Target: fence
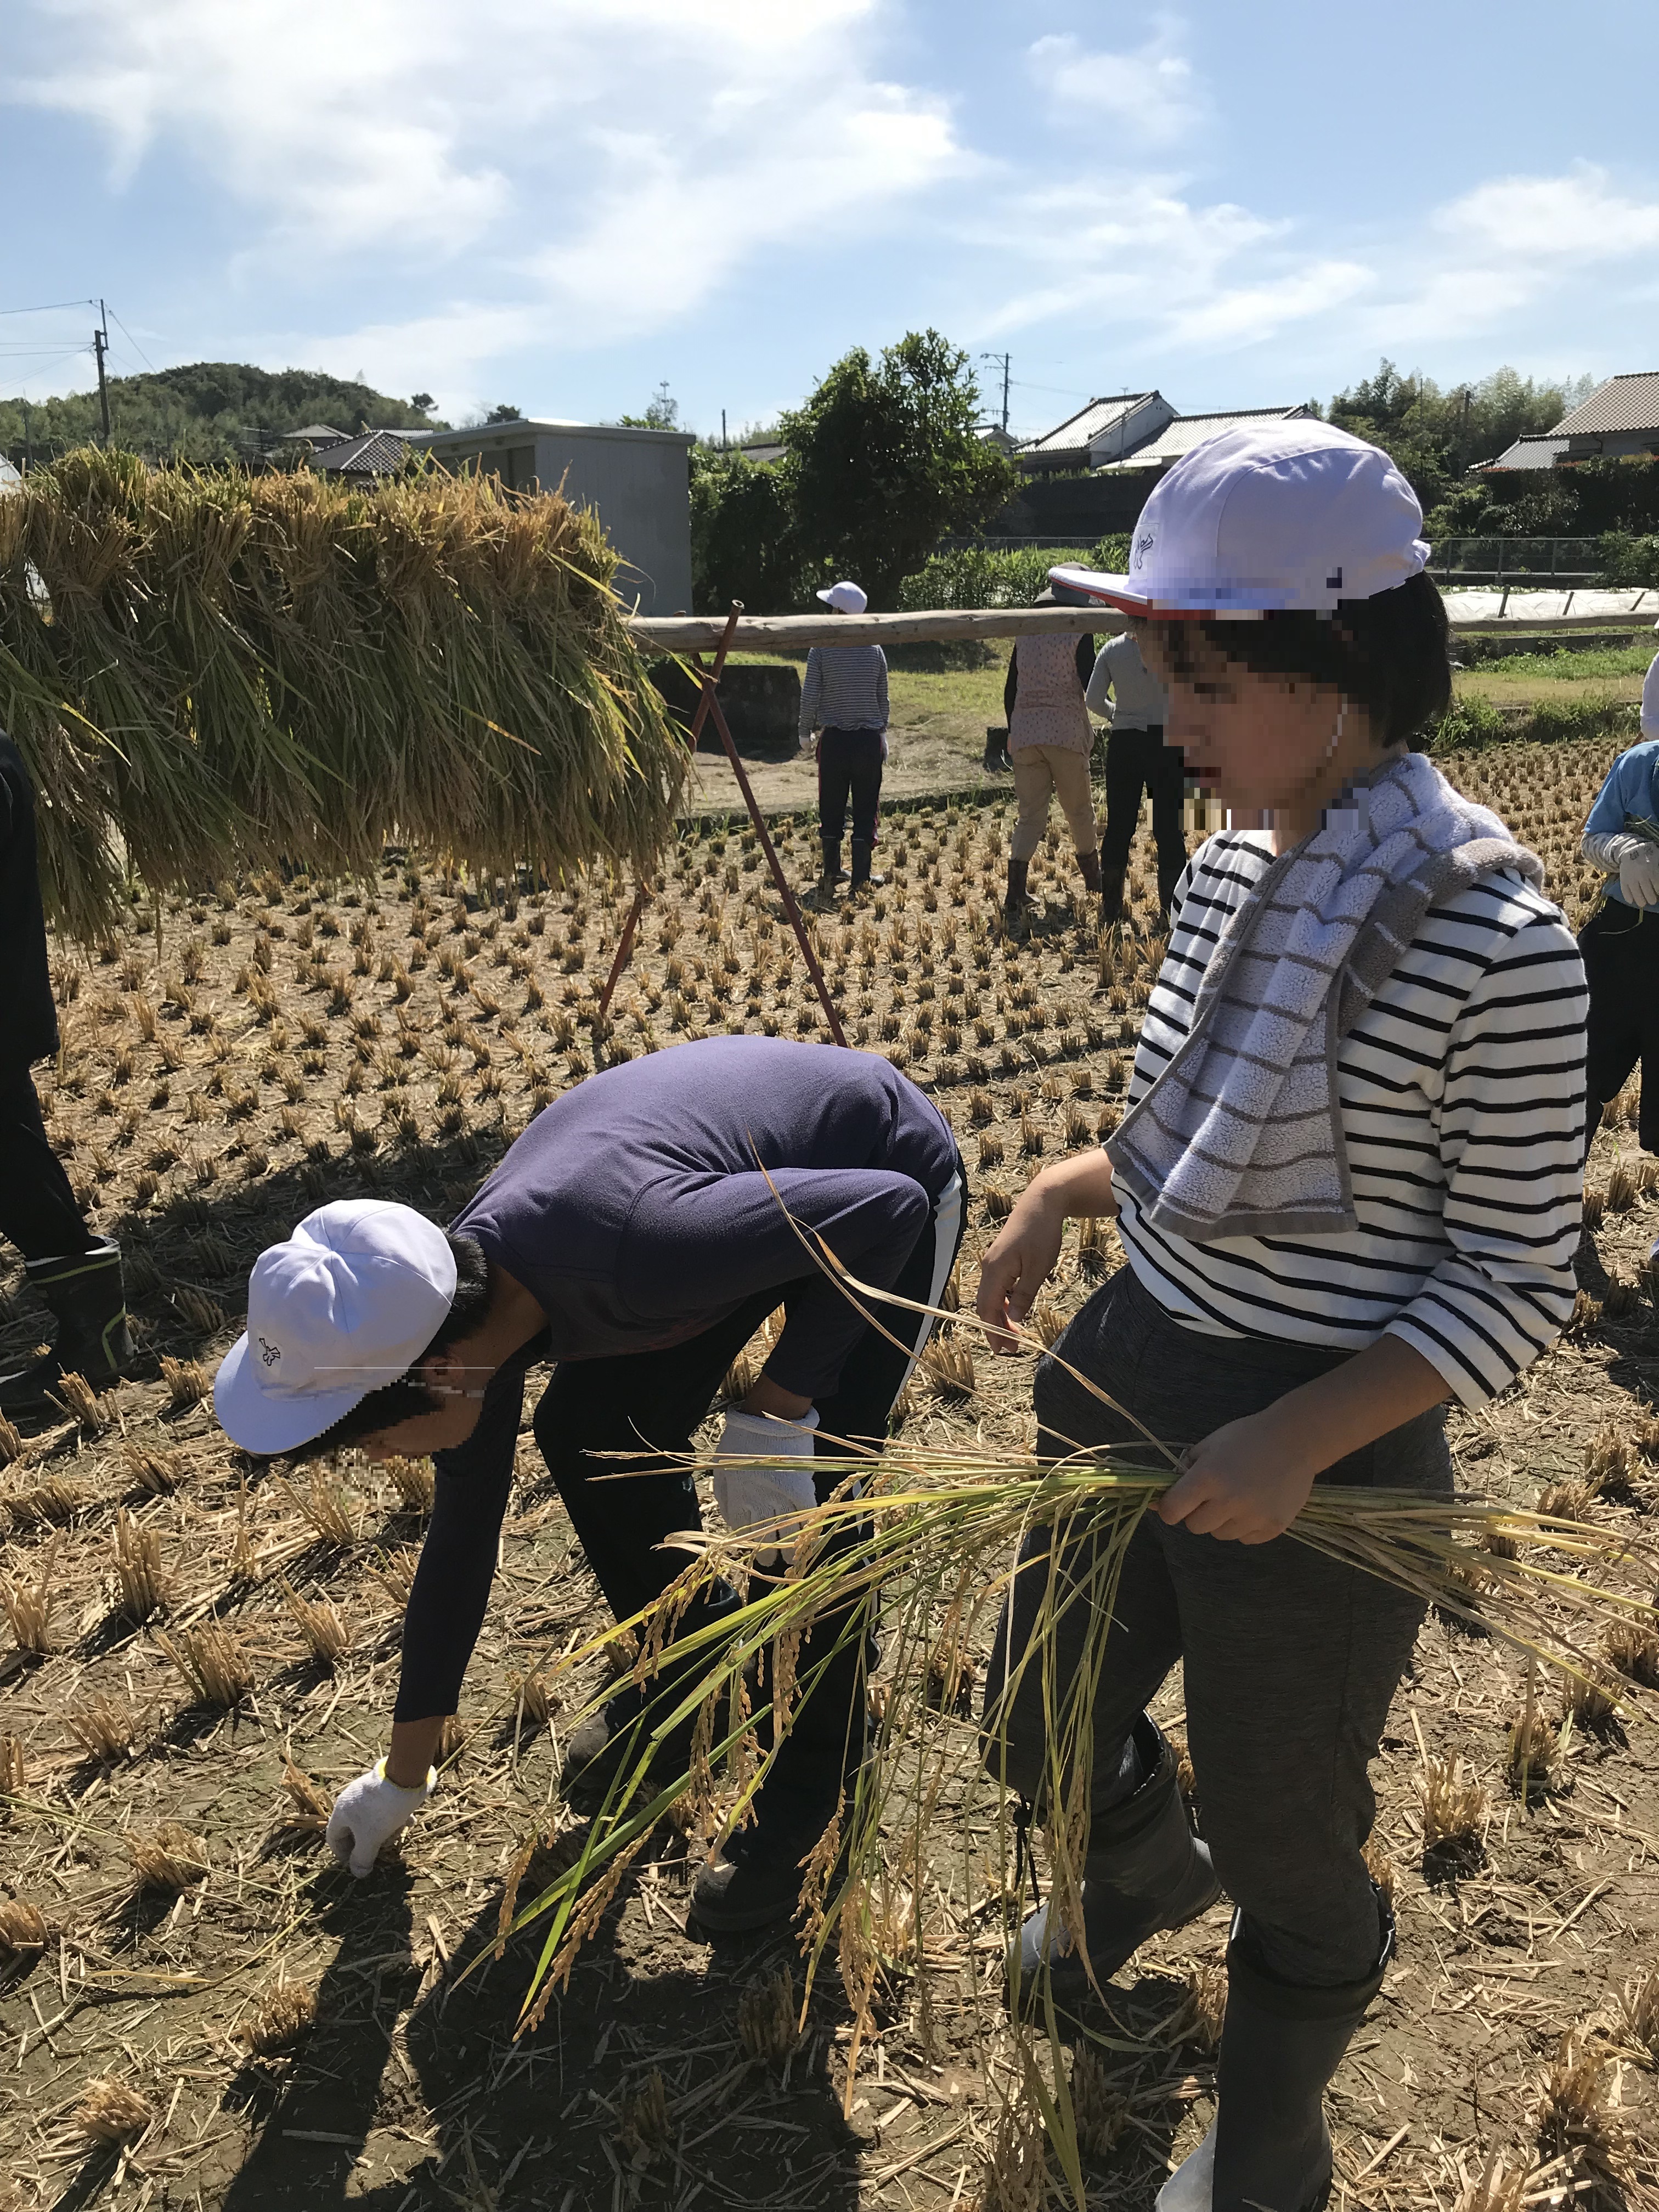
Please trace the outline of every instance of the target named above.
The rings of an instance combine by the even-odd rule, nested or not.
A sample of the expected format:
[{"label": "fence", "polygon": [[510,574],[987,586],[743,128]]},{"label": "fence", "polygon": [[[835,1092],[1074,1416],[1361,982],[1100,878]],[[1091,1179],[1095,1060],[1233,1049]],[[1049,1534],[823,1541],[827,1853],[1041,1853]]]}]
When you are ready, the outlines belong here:
[{"label": "fence", "polygon": [[1602,570],[1599,538],[1489,538],[1450,539],[1434,544],[1430,565],[1431,573],[1445,582],[1519,582],[1523,579],[1547,580],[1571,586],[1595,583]]}]

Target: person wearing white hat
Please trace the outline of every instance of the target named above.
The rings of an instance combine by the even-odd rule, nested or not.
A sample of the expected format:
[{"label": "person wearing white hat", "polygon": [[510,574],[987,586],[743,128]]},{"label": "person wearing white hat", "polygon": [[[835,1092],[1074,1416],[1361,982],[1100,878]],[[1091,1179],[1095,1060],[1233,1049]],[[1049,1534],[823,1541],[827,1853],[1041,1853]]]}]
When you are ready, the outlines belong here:
[{"label": "person wearing white hat", "polygon": [[[361,1447],[371,1459],[434,1454],[435,1503],[406,1613],[400,1679],[387,1756],[341,1792],[327,1827],[328,1844],[361,1876],[425,1801],[443,1718],[453,1713],[489,1600],[531,1365],[556,1362],[533,1429],[591,1570],[617,1619],[629,1619],[662,1592],[683,1563],[665,1540],[701,1523],[694,1480],[660,1455],[684,1455],[740,1350],[781,1304],[787,1320],[744,1404],[727,1412],[719,1454],[761,1464],[715,1468],[715,1498],[729,1526],[787,1528],[818,1498],[811,1467],[820,1431],[832,1453],[851,1437],[878,1449],[956,1257],[962,1227],[963,1171],[948,1124],[925,1097],[881,1058],[762,1036],[693,1042],[594,1075],[542,1110],[446,1231],[406,1205],[365,1200],[325,1205],[258,1259],[248,1288],[248,1326],[215,1378],[215,1409],[228,1434],[247,1451],[270,1455]],[[801,1867],[864,1753],[866,1640],[827,1619],[801,1650],[801,1679],[820,1673],[754,1803],[754,1818],[697,1876],[692,1904],[700,1927],[715,1934],[787,1919],[798,1899]],[[649,1750],[665,1683],[622,1691],[568,1745],[567,1793],[600,1801],[619,1776],[686,1771],[690,1724]],[[874,1328],[804,1248],[805,1227],[864,1280],[918,1303]],[[681,1635],[718,1615],[719,1605],[684,1615]]]},{"label": "person wearing white hat", "polygon": [[[1231,1898],[1229,1983],[1211,2130],[1158,2197],[1162,2212],[1307,2212],[1327,2202],[1334,2162],[1322,2096],[1391,1955],[1393,1921],[1363,1857],[1375,1807],[1367,1771],[1424,1614],[1417,1599],[1285,1535],[1316,1480],[1443,1490],[1451,1482],[1443,1406],[1486,1407],[1548,1346],[1572,1313],[1580,1208],[1584,978],[1575,941],[1540,888],[1542,870],[1493,815],[1460,797],[1413,744],[1450,697],[1448,631],[1413,493],[1384,453],[1321,422],[1302,420],[1225,433],[1188,453],[1153,489],[1134,535],[1128,574],[1058,574],[1132,618],[1145,657],[1170,692],[1167,732],[1193,780],[1261,827],[1224,830],[1195,852],[1174,889],[1170,944],[1146,1014],[1124,1119],[1103,1148],[1047,1169],[1028,1188],[983,1262],[976,1307],[995,1344],[1030,1307],[1057,1260],[1067,1215],[1115,1216],[1129,1262],[1085,1304],[1036,1373],[1040,1455],[1051,1461],[1149,1432],[1180,1455],[1178,1478],[1139,1526],[1124,1559],[1106,1662],[1085,1652],[1087,1548],[1032,1533],[997,1633],[985,1705],[989,1764],[1028,1799],[1043,1799],[1055,1759],[1043,1686],[1075,1681],[1087,1706],[1059,1725],[1087,1747],[1090,1824],[1077,1928],[1050,1902],[1025,1922],[1010,1971],[1019,1996],[1079,2005],[1151,1935]],[[1144,1708],[1178,1660],[1204,1835],[1194,1838],[1170,1751]]]},{"label": "person wearing white hat", "polygon": [[[818,894],[822,903],[832,902],[842,875],[840,851],[850,801],[852,821],[852,892],[884,881],[872,872],[889,719],[888,672],[884,653],[878,644],[811,647],[803,682],[799,728],[801,749],[817,746],[823,864]],[[816,592],[818,599],[838,615],[858,616],[867,609],[867,596],[855,582],[844,580]]]},{"label": "person wearing white hat", "polygon": [[1644,1151],[1659,1153],[1659,653],[1645,676],[1641,699],[1638,742],[1616,759],[1589,812],[1582,841],[1582,857],[1608,877],[1601,899],[1579,936],[1589,989],[1584,1151],[1587,1157],[1605,1108],[1618,1095],[1639,1064],[1642,1074],[1638,1141]]}]

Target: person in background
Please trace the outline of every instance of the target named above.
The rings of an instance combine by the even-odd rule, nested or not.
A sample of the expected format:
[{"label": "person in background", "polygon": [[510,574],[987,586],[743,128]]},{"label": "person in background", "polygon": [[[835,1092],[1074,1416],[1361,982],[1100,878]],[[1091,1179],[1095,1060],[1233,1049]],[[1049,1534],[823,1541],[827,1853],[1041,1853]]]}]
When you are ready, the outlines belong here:
[{"label": "person in background", "polygon": [[1106,818],[1102,840],[1103,921],[1108,927],[1121,921],[1124,878],[1144,793],[1150,794],[1161,915],[1166,929],[1172,894],[1186,860],[1182,814],[1184,784],[1180,749],[1164,742],[1169,693],[1146,665],[1135,635],[1127,631],[1108,640],[1096,659],[1087,693],[1087,708],[1110,725],[1106,762]]},{"label": "person in background", "polygon": [[22,1253],[27,1280],[58,1322],[52,1350],[0,1376],[0,1413],[8,1416],[45,1410],[65,1373],[79,1373],[96,1390],[106,1389],[127,1371],[133,1352],[125,1301],[119,1247],[88,1229],[63,1166],[48,1142],[31,1073],[33,1063],[58,1051],[59,1034],[50,982],[46,938],[39,876],[33,788],[22,760],[12,740],[0,732],[0,1232]]},{"label": "person in background", "polygon": [[[852,817],[852,892],[885,880],[872,872],[889,717],[887,663],[880,646],[869,644],[811,648],[803,683],[799,729],[802,750],[809,749],[817,732],[823,867],[819,896],[830,902],[842,876],[841,849],[849,800]],[[816,595],[837,615],[861,615],[867,607],[867,596],[856,583],[843,579]]]},{"label": "person in background", "polygon": [[[880,1449],[957,1255],[964,1174],[950,1126],[930,1099],[878,1055],[741,1035],[690,1042],[606,1070],[572,1087],[538,1114],[446,1231],[405,1205],[361,1199],[323,1206],[258,1258],[248,1287],[248,1330],[222,1363],[213,1387],[216,1416],[234,1443],[259,1455],[325,1453],[356,1443],[370,1460],[434,1455],[434,1504],[406,1610],[399,1682],[386,1755],[339,1793],[325,1839],[359,1877],[425,1802],[445,1717],[454,1712],[495,1574],[530,1368],[555,1361],[532,1430],[604,1600],[624,1620],[659,1596],[684,1563],[668,1541],[702,1525],[692,1470],[658,1456],[686,1455],[735,1358],[779,1305],[786,1321],[743,1405],[728,1408],[714,1469],[714,1496],[728,1527],[781,1531],[834,1486],[812,1474],[817,1449]],[[692,1917],[711,1936],[787,1921],[799,1898],[802,1863],[865,1756],[866,1639],[826,1613],[800,1647],[799,1680],[818,1674],[754,1802],[752,1818],[696,1876]],[[643,1691],[626,1686],[576,1729],[568,1746],[564,1791],[592,1810],[618,1777],[643,1765],[673,1666]],[[805,1249],[798,1222],[863,1280],[915,1304],[872,1323]],[[659,1782],[687,1771],[693,1730],[686,1720],[650,1759]],[[720,1619],[726,1607],[702,1599],[679,1618],[681,1636]]]},{"label": "person in background", "polygon": [[1644,682],[1638,742],[1616,759],[1589,813],[1581,847],[1583,859],[1608,876],[1605,896],[1579,936],[1589,993],[1584,1147],[1586,1158],[1606,1105],[1620,1093],[1639,1062],[1643,1075],[1638,1139],[1643,1151],[1659,1153],[1659,654],[1656,654]]},{"label": "person in background", "polygon": [[[1027,908],[1029,867],[1046,828],[1052,800],[1058,794],[1087,890],[1098,898],[1103,886],[1090,769],[1093,733],[1085,699],[1095,658],[1094,636],[1081,627],[1078,630],[1047,631],[1018,639],[1011,653],[1003,696],[1018,812],[1011,846],[1004,917],[1012,926]],[[1036,596],[1033,605],[1081,605],[1076,598],[1049,586]]]}]

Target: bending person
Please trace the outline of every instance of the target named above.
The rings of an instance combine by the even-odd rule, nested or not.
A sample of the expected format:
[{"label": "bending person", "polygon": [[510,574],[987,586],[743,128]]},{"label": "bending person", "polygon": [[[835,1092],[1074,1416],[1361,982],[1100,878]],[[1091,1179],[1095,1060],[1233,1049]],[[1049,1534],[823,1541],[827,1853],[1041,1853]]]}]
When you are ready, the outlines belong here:
[{"label": "bending person", "polygon": [[1583,1149],[1587,1158],[1606,1104],[1616,1097],[1639,1063],[1643,1073],[1638,1140],[1644,1151],[1659,1153],[1659,655],[1656,655],[1644,683],[1639,742],[1617,758],[1589,811],[1582,842],[1582,857],[1608,876],[1604,899],[1579,935],[1589,992],[1586,1079],[1588,1095]]},{"label": "bending person", "polygon": [[1110,724],[1106,764],[1106,817],[1102,839],[1103,920],[1109,926],[1121,921],[1123,884],[1144,793],[1151,795],[1160,911],[1166,928],[1173,890],[1186,860],[1183,816],[1184,781],[1182,752],[1164,741],[1169,696],[1162,683],[1148,671],[1133,631],[1108,639],[1096,659],[1087,691],[1088,708]]},{"label": "bending person", "polygon": [[[1099,897],[1102,878],[1090,769],[1093,733],[1084,697],[1095,661],[1094,636],[1080,627],[1077,631],[1046,632],[1018,638],[1011,653],[1004,693],[1008,747],[1018,810],[1012,841],[1004,915],[1012,925],[1028,908],[1029,863],[1038,849],[1056,794],[1072,836],[1086,890]],[[1076,603],[1047,587],[1032,603],[1039,606]]]},{"label": "bending person", "polygon": [[[1285,1534],[1316,1482],[1449,1490],[1444,1403],[1485,1408],[1551,1344],[1572,1312],[1580,1210],[1583,968],[1536,860],[1409,747],[1450,696],[1446,611],[1427,574],[1418,500],[1385,454],[1318,421],[1222,434],[1182,459],[1153,491],[1137,529],[1135,572],[1096,587],[1140,623],[1142,647],[1171,687],[1170,726],[1192,775],[1227,808],[1267,814],[1269,827],[1211,837],[1176,886],[1172,935],[1138,1044],[1127,1115],[1104,1147],[1040,1174],[985,1258],[977,1306],[994,1340],[1031,1304],[1057,1258],[1066,1216],[1115,1214],[1129,1262],[1087,1303],[1038,1369],[1035,1395],[1044,1456],[1141,1440],[1133,1417],[1182,1456],[1180,1474],[1130,1540],[1105,1653],[1084,1656],[1086,1548],[1027,1541],[986,1690],[989,1761],[1028,1800],[1070,1788],[1048,1738],[1044,1682],[1092,1684],[1082,1928],[1042,1910],[1024,1928],[1015,1972],[1073,2003],[1118,1971],[1151,1932],[1189,1920],[1226,1893],[1235,1904],[1212,2129],[1158,2197],[1164,2212],[1306,2211],[1326,2202],[1333,2166],[1322,2094],[1387,1969],[1395,1928],[1363,1855],[1376,1810],[1368,1769],[1425,1614],[1419,1599]],[[1169,1749],[1145,1708],[1179,1661],[1204,1836],[1193,1838]]]},{"label": "bending person", "polygon": [[127,1371],[133,1352],[125,1302],[120,1250],[115,1241],[88,1231],[66,1174],[46,1134],[31,1066],[58,1050],[59,1033],[50,983],[46,938],[40,885],[33,787],[16,746],[0,732],[0,1231],[23,1255],[27,1279],[57,1321],[57,1334],[50,1352],[0,1376],[0,1415],[46,1411],[65,1372],[79,1373],[97,1391],[106,1389]]},{"label": "bending person", "polygon": [[[963,1170],[948,1124],[922,1094],[878,1056],[779,1040],[734,1036],[684,1044],[593,1076],[538,1115],[446,1232],[409,1207],[369,1200],[325,1206],[258,1259],[249,1287],[249,1328],[218,1370],[215,1410],[234,1442],[264,1455],[358,1446],[370,1457],[434,1455],[435,1503],[405,1617],[401,1674],[386,1759],[341,1794],[329,1838],[360,1875],[424,1801],[444,1718],[453,1712],[489,1600],[530,1366],[556,1362],[534,1414],[534,1434],[607,1605],[625,1619],[661,1592],[684,1562],[663,1540],[701,1523],[690,1473],[664,1470],[654,1455],[686,1452],[735,1356],[780,1303],[787,1318],[756,1386],[726,1422],[720,1449],[732,1458],[775,1457],[769,1476],[736,1468],[715,1484],[729,1517],[747,1525],[815,1504],[815,1432],[882,1447],[891,1409],[927,1338],[924,1316],[884,1308],[890,1343],[810,1258],[783,1207],[866,1283],[937,1305],[962,1235]],[[757,1802],[757,1815],[696,1878],[694,1916],[710,1932],[757,1927],[793,1912],[804,1855],[824,1828],[865,1750],[864,1648],[848,1636],[799,1710]],[[641,1755],[639,1692],[624,1692],[572,1740],[568,1787],[596,1795]],[[690,1730],[659,1755],[683,1771]],[[819,1656],[836,1647],[837,1622],[824,1622]]]}]

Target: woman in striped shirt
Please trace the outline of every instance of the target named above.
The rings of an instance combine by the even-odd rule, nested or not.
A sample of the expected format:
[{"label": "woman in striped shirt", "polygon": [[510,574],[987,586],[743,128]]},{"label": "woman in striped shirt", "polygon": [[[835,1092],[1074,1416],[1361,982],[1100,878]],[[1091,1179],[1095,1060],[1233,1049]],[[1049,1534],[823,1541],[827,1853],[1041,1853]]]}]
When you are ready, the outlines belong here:
[{"label": "woman in striped shirt", "polygon": [[[1425,1489],[1449,1484],[1443,1404],[1486,1405],[1552,1342],[1571,1311],[1579,1218],[1584,992],[1578,952],[1532,858],[1409,745],[1449,696],[1445,613],[1427,575],[1418,502],[1385,455],[1317,422],[1226,434],[1191,453],[1157,489],[1137,530],[1132,573],[1091,586],[1137,618],[1143,650],[1171,686],[1170,731],[1191,778],[1270,828],[1212,837],[1176,886],[1170,945],[1146,1017],[1125,1121],[1106,1146],[1038,1176],[985,1259],[977,1309],[994,1334],[1028,1310],[1057,1257],[1067,1215],[1116,1216],[1129,1262],[1085,1308],[1037,1371],[1036,1403],[1044,1456],[1137,1440],[1139,1423],[1182,1454],[1180,1476],[1134,1534],[1084,1738],[1091,1821],[1080,1929],[1043,1911],[1027,1921],[1014,1973],[1076,2001],[1118,1969],[1151,1932],[1194,1918],[1225,1892],[1235,1904],[1215,2125],[1158,2197],[1164,2212],[1306,2212],[1326,2203],[1333,2166],[1322,2093],[1387,1966],[1393,1923],[1362,1857],[1375,1809],[1366,1772],[1422,1617],[1415,1601],[1284,1535],[1316,1480]],[[1075,1604],[1040,1638],[1038,1614],[1062,1607],[1090,1564],[1033,1539],[1020,1564],[987,1693],[991,1763],[1032,1801],[1064,1784],[1043,1710],[1085,1665],[1086,1607]],[[1190,1834],[1170,1750],[1143,1709],[1178,1659],[1206,1835]]]}]

